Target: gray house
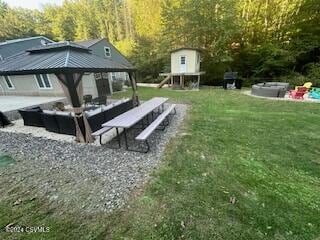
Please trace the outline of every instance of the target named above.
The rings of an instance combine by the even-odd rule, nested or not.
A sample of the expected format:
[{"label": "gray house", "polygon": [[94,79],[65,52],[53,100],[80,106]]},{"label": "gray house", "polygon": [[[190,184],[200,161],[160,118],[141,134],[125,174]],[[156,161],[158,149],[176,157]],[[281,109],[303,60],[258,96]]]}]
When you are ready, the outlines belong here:
[{"label": "gray house", "polygon": [[[11,95],[34,96],[64,96],[63,91],[57,77],[53,74],[36,74],[32,75],[0,76],[0,95]],[[128,79],[127,73],[88,73],[83,76],[83,86],[84,94],[90,94],[95,97],[106,92],[111,95],[113,91],[112,86],[112,81],[119,81],[123,82]],[[26,50],[35,47],[49,44],[55,42],[47,38],[41,36],[35,37],[22,39],[12,40],[0,43],[0,61],[22,53]],[[98,39],[94,40],[89,40],[76,43],[90,49],[92,53],[130,67],[132,66],[126,58],[111,44],[105,39]]]},{"label": "gray house", "polygon": [[[118,49],[117,49],[109,42],[104,38],[97,39],[75,42],[80,45],[81,45],[90,49],[92,53],[101,57],[110,59],[116,62],[129,67],[133,67],[133,65],[122,55]],[[101,74],[103,75],[97,74],[94,75],[96,86],[93,87],[98,90],[103,89],[103,85],[108,81],[107,91],[111,94],[113,90],[112,87],[112,81],[119,81],[123,84],[124,82],[129,80],[128,73],[124,72],[111,72],[113,73]],[[89,82],[84,81],[84,89],[88,89],[90,87],[87,83]],[[97,94],[92,94],[95,95]]]}]

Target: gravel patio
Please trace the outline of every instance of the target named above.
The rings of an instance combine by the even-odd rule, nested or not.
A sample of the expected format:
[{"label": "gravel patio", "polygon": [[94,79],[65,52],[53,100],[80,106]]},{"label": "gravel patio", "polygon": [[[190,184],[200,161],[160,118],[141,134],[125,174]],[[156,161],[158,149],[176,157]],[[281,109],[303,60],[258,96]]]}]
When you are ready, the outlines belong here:
[{"label": "gravel patio", "polygon": [[[51,206],[66,206],[68,210],[94,212],[100,211],[109,212],[114,209],[123,207],[131,196],[133,191],[143,185],[148,179],[153,169],[158,166],[166,146],[171,138],[177,134],[180,122],[182,123],[187,111],[186,105],[179,104],[176,108],[178,113],[173,117],[169,126],[163,131],[155,131],[150,138],[151,151],[146,154],[126,151],[124,148],[116,150],[102,146],[79,144],[39,137],[27,134],[0,131],[0,152],[11,155],[15,158],[16,163],[0,169],[0,176],[7,185],[0,187],[0,200],[16,187],[23,189],[21,200],[23,202],[23,197],[32,189],[35,198],[45,199],[49,201]],[[129,134],[137,134],[136,130],[132,129]],[[17,195],[17,200],[21,198]]]}]

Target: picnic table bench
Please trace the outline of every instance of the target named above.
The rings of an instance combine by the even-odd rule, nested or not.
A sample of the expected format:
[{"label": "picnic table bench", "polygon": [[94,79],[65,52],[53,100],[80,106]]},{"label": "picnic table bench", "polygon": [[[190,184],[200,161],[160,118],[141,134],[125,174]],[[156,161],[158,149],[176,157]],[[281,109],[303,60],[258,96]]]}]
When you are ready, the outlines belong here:
[{"label": "picnic table bench", "polygon": [[144,141],[147,147],[148,148],[144,151],[145,153],[149,151],[150,150],[150,146],[147,140],[148,138],[163,122],[175,108],[175,106],[177,105],[173,104],[156,118],[153,122],[140,133],[135,139],[139,141]]}]

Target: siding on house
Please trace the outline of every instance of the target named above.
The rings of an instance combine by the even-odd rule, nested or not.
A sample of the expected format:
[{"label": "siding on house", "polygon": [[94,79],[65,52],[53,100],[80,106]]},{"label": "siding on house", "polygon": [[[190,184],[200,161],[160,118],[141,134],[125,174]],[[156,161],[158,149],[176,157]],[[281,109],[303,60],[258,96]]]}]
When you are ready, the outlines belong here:
[{"label": "siding on house", "polygon": [[[116,48],[110,43],[105,39],[95,39],[97,40],[92,40],[77,42],[76,43],[89,48],[90,50],[91,48],[92,53],[101,57],[108,58],[112,59],[112,60],[124,65],[132,67],[133,66]],[[115,74],[109,73],[108,72],[108,76],[111,81],[118,80],[123,81],[128,79],[128,74],[125,72],[120,72]],[[106,47],[110,49],[110,57],[106,56],[105,51]]]},{"label": "siding on house", "polygon": [[13,95],[36,96],[63,96],[63,92],[59,82],[55,75],[51,74],[47,74],[51,84],[51,88],[49,89],[43,89],[39,88],[35,75],[17,75],[9,76],[10,79],[14,87],[13,89],[9,89],[7,85],[3,76],[0,76],[0,82],[1,86],[4,91],[5,92],[0,93],[0,95]]},{"label": "siding on house", "polygon": [[111,48],[110,49],[111,56],[110,58],[115,61],[121,64],[132,67],[132,65],[116,48],[110,43],[105,39],[98,39],[96,40],[92,40],[77,42],[76,43],[89,48],[90,50],[91,48],[92,53],[101,57],[106,57],[104,48],[107,47]]},{"label": "siding on house", "polygon": [[174,73],[180,73],[180,60],[181,56],[185,56],[186,58],[186,72],[184,73],[195,73],[200,71],[200,54],[197,50],[185,49],[181,49],[183,50],[176,51],[171,53],[171,72]]},{"label": "siding on house", "polygon": [[[0,76],[0,95],[11,95],[34,96],[54,96],[59,97],[64,95],[60,82],[54,74],[48,74],[52,88],[48,89],[40,89],[38,85],[36,80],[35,75],[28,75],[10,76],[10,79],[15,88],[11,89],[8,87],[3,76]],[[82,85],[83,83],[83,94],[90,94],[94,97],[98,96],[96,85],[93,72],[89,74],[83,76]]]},{"label": "siding on house", "polygon": [[95,78],[93,73],[89,73],[91,74],[87,74],[82,77],[83,90],[83,94],[86,95],[88,94],[93,96],[93,98],[98,97],[98,93]]}]

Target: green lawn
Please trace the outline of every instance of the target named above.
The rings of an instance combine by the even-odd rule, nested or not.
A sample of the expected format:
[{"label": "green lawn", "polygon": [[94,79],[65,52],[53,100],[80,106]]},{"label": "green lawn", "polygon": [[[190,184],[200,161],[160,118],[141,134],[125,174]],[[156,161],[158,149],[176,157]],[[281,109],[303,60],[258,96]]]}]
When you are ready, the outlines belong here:
[{"label": "green lawn", "polygon": [[[2,234],[3,238],[14,239],[171,239],[245,239],[320,239],[320,133],[319,129],[320,117],[320,104],[275,101],[252,98],[244,95],[237,91],[227,91],[216,89],[203,89],[198,92],[184,92],[143,88],[139,90],[142,99],[148,99],[154,96],[167,96],[173,102],[190,104],[189,114],[178,135],[173,139],[160,167],[153,174],[152,180],[130,204],[130,208],[110,216],[102,214],[90,216],[80,213],[60,213],[61,209],[52,209],[43,201],[37,200],[28,202],[18,208],[9,207],[10,193],[0,204],[0,227],[11,222],[17,222],[21,224],[39,224],[50,226],[51,230],[48,235],[18,235]],[[130,93],[114,95],[120,98]],[[235,197],[235,203],[230,203],[230,197]],[[1,189],[5,183],[0,181]]]}]

